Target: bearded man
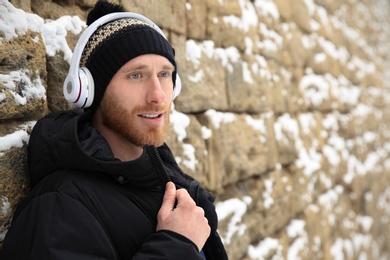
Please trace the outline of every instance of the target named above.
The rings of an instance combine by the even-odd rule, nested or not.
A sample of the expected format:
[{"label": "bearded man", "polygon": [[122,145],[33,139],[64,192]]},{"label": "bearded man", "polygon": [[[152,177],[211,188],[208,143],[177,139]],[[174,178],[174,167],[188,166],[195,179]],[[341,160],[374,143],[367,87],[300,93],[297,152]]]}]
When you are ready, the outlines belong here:
[{"label": "bearded man", "polygon": [[[28,161],[31,184],[31,190],[27,197],[19,204],[5,238],[0,259],[70,259],[74,260],[93,259],[228,259],[217,229],[217,217],[213,203],[214,197],[201,186],[196,180],[182,172],[165,142],[173,99],[178,95],[179,86],[174,50],[159,28],[147,19],[127,12],[121,6],[100,0],[89,13],[87,21],[89,31],[81,36],[75,49],[69,74],[64,84],[65,98],[83,110],[63,111],[50,114],[39,120],[32,131],[28,149]],[[73,74],[76,65],[78,76]]]}]

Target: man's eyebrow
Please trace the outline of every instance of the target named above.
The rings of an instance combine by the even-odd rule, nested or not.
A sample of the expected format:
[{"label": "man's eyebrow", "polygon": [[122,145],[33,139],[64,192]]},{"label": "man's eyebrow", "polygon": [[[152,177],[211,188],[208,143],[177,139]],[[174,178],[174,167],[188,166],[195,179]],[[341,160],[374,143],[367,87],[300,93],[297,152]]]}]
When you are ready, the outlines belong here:
[{"label": "man's eyebrow", "polygon": [[146,66],[148,65],[137,65],[129,67],[128,67],[124,70],[127,71],[142,70],[148,67]]},{"label": "man's eyebrow", "polygon": [[163,66],[163,68],[167,70],[171,70],[174,71],[175,69],[176,68],[172,65],[167,65],[169,64]]},{"label": "man's eyebrow", "polygon": [[[144,65],[140,64],[142,65],[137,65],[125,68],[123,71],[124,73],[129,72],[139,70],[147,69],[148,67],[148,65]],[[175,69],[175,67],[174,66],[170,64],[166,64],[165,66],[164,64],[162,68],[165,70],[170,70],[174,71]]]}]

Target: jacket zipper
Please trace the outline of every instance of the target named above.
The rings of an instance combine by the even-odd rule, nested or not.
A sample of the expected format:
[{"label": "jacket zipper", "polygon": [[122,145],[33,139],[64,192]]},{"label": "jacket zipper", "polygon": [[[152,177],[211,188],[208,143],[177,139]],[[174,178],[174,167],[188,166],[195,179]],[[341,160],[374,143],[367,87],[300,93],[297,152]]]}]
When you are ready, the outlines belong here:
[{"label": "jacket zipper", "polygon": [[[159,176],[160,176],[163,186],[164,187],[155,187],[161,189],[165,189],[165,184],[171,180],[170,176],[167,173],[164,167],[162,158],[161,157],[159,153],[157,148],[154,146],[148,146],[147,148],[148,150],[153,163],[156,167]],[[153,149],[153,153],[152,151]]]}]

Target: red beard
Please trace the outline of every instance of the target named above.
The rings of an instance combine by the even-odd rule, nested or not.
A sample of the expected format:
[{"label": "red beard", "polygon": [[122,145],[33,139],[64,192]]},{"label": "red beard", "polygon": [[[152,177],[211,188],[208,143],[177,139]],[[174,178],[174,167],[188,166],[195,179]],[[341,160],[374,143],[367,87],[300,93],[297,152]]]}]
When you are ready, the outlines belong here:
[{"label": "red beard", "polygon": [[[169,123],[169,119],[170,105],[168,104],[151,105],[134,107],[131,111],[127,109],[121,104],[119,102],[115,102],[109,95],[105,95],[100,105],[101,112],[104,125],[118,134],[122,136],[127,140],[135,145],[142,147],[145,145],[153,145],[157,147],[162,145],[165,141],[167,134]],[[164,121],[162,124],[150,125],[141,124],[138,119],[138,115],[147,112],[160,112],[164,110]]]}]

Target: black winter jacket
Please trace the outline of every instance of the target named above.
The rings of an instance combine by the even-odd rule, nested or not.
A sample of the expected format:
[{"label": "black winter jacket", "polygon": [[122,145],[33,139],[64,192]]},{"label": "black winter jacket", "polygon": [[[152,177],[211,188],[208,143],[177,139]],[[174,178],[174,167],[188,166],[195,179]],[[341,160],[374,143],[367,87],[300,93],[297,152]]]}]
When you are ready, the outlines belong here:
[{"label": "black winter jacket", "polygon": [[90,123],[91,115],[87,112],[66,111],[53,113],[38,121],[31,134],[28,151],[29,170],[32,188],[28,196],[18,205],[9,230],[6,235],[0,255],[0,260],[30,259],[34,260],[57,259],[77,260],[98,259],[203,259],[193,242],[181,235],[171,231],[162,231],[156,232],[157,214],[161,206],[165,185],[168,180],[172,180],[178,188],[186,188],[196,203],[204,209],[211,228],[211,234],[203,249],[207,259],[228,259],[217,230],[217,217],[213,203],[214,197],[209,193],[195,180],[182,172],[176,163],[170,150],[165,144],[158,148],[151,146],[145,147],[142,156],[134,161],[124,162],[115,159],[106,141]]}]

